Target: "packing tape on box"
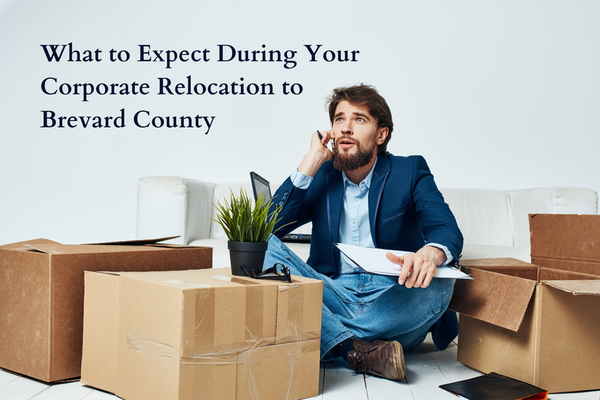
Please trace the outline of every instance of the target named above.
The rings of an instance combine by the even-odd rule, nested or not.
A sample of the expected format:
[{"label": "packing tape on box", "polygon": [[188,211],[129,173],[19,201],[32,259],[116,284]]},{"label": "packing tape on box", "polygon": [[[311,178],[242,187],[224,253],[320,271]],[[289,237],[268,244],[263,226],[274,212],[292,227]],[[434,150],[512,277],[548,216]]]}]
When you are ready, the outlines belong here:
[{"label": "packing tape on box", "polygon": [[[228,351],[222,351],[197,355],[185,356],[178,356],[174,347],[167,344],[155,341],[144,337],[138,332],[128,330],[127,337],[128,347],[132,350],[145,356],[169,359],[174,359],[179,358],[182,364],[194,364],[198,365],[207,364],[211,365],[216,364],[243,364],[249,361],[252,355],[256,350],[270,348],[269,344],[273,342],[273,338],[268,338],[253,341],[249,347]],[[315,340],[308,340],[299,342],[291,342],[291,344],[302,343],[303,352],[312,351],[319,348],[319,342]]]},{"label": "packing tape on box", "polygon": [[306,313],[306,297],[305,285],[291,283],[293,284],[281,285],[278,286],[278,298],[277,323],[275,343],[279,344],[284,343],[305,341],[315,339],[320,339],[321,332],[320,329],[320,324],[318,324],[318,329],[311,331],[307,330],[307,319],[312,317]]},{"label": "packing tape on box", "polygon": [[258,348],[251,352],[243,352],[238,354],[237,367],[237,388],[236,398],[259,400],[264,397],[265,388],[269,386],[269,390],[278,390],[278,398],[285,399],[294,399],[308,397],[300,393],[308,388],[300,386],[306,383],[301,377],[311,371],[317,373],[313,380],[318,385],[318,378],[320,345],[318,340],[297,342]]},{"label": "packing tape on box", "polygon": [[[181,364],[194,365],[215,365],[236,364],[243,362],[247,362],[249,354],[253,353],[255,350],[265,346],[268,344],[269,340],[265,339],[265,340],[254,342],[250,347],[228,351],[223,351],[212,353],[207,353],[205,354],[180,357]],[[240,356],[241,355],[247,355],[245,356]]]},{"label": "packing tape on box", "polygon": [[302,340],[304,293],[301,286],[297,286],[292,289],[286,285],[282,285],[278,287],[277,308],[277,316],[276,333],[275,337],[276,343],[283,343]]},{"label": "packing tape on box", "polygon": [[175,347],[164,343],[153,340],[136,331],[127,330],[127,342],[130,349],[145,356],[166,359],[174,359],[179,358],[183,364],[207,364],[211,365],[216,364],[226,364],[237,363],[238,354],[244,353],[248,354],[257,349],[268,345],[272,343],[274,339],[270,338],[237,344],[232,344],[232,346],[239,345],[234,350],[224,351],[219,351],[197,355],[183,356],[178,355]]},{"label": "packing tape on box", "polygon": [[174,359],[177,357],[176,350],[173,346],[155,341],[145,337],[141,333],[129,330],[127,332],[127,343],[129,348],[134,351],[149,357],[154,357],[168,359]]}]

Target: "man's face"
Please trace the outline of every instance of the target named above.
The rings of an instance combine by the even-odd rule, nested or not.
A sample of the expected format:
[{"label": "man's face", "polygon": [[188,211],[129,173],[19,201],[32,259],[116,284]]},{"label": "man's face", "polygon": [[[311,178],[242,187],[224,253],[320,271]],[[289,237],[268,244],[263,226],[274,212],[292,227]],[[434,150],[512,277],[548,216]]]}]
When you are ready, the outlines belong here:
[{"label": "man's face", "polygon": [[356,105],[344,100],[337,105],[332,128],[335,141],[335,148],[333,152],[333,162],[335,168],[345,171],[352,171],[369,165],[376,155],[378,146],[384,141],[387,136],[387,128],[378,128],[376,119],[370,114],[367,106]]}]

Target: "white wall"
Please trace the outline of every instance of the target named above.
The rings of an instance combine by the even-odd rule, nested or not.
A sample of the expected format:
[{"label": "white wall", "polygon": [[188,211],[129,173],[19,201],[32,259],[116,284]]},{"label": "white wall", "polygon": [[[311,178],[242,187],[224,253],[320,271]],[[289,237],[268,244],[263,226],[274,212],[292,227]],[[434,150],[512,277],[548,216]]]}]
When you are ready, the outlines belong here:
[{"label": "white wall", "polygon": [[[600,3],[596,1],[404,1],[370,0],[284,2],[273,0],[246,1],[66,0],[0,1],[0,244],[43,237],[69,244],[135,238],[136,180],[147,175],[173,175],[218,182],[248,181],[251,169],[277,184],[297,166],[307,148],[311,131],[329,128],[323,101],[333,87],[363,82],[376,86],[392,107],[396,127],[389,148],[394,154],[424,154],[440,187],[474,187],[508,189],[547,186],[582,186],[600,191],[600,164],[597,160],[600,128]],[[189,74],[198,82],[270,82],[277,92],[272,96],[157,96],[157,81],[160,76],[183,82]],[[86,103],[80,96],[43,94],[40,82],[53,76],[61,83],[149,83],[149,95],[92,95]],[[218,62],[218,44],[228,44],[243,50],[296,50],[297,67],[286,69],[282,63]],[[134,126],[133,114],[146,109],[154,116],[207,115],[216,117],[208,135],[205,129],[145,129]],[[42,128],[42,110],[52,110],[58,115],[117,116],[124,108],[126,128]],[[169,70],[161,62],[137,62],[139,44],[162,50],[209,49],[209,62],[175,62]],[[72,44],[76,50],[101,50],[100,62],[48,62],[40,44]],[[355,62],[312,62],[304,45],[320,45],[323,49],[360,51]],[[282,82],[299,82],[304,90],[299,96],[281,94]],[[110,62],[109,49],[130,51],[130,61]]]}]

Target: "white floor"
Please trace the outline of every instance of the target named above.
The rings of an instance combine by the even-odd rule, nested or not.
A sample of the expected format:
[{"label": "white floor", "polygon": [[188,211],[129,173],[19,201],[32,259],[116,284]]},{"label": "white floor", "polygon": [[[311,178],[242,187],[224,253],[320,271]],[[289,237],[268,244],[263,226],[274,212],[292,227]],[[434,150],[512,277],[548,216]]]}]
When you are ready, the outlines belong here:
[{"label": "white floor", "polygon": [[[318,400],[342,400],[363,399],[367,400],[410,399],[418,400],[443,399],[455,400],[457,397],[439,388],[439,385],[478,376],[479,374],[456,361],[456,345],[452,344],[447,350],[439,352],[432,343],[429,339],[416,350],[406,353],[407,375],[400,383],[368,376],[359,375],[350,370],[345,362],[333,362],[322,365]],[[0,400],[119,400],[116,396],[85,386],[78,382],[55,384],[48,384],[17,375],[0,369]],[[555,400],[600,400],[600,391],[565,394],[551,394],[549,398]]]}]

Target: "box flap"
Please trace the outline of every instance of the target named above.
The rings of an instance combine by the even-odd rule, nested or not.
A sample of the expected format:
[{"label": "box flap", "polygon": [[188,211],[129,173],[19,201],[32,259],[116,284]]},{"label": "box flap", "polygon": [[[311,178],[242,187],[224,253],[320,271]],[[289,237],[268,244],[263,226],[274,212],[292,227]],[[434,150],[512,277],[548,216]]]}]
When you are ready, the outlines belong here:
[{"label": "box flap", "polygon": [[169,240],[181,237],[178,235],[176,236],[172,236],[159,238],[143,239],[139,239],[124,241],[103,242],[97,243],[89,243],[89,245],[139,245],[156,244],[168,240]]},{"label": "box flap", "polygon": [[[531,235],[531,258],[539,260],[540,266],[546,267],[544,259],[596,262],[600,259],[600,240],[596,241],[600,236],[600,215],[551,214],[530,214],[529,219]],[[600,275],[600,265],[596,265],[595,271],[578,271]],[[562,269],[559,264],[552,267]]]},{"label": "box flap", "polygon": [[24,248],[32,251],[36,251],[50,255],[69,254],[100,253],[110,251],[119,251],[121,248],[111,248],[107,246],[87,245],[66,245],[58,243],[31,243],[24,245]]},{"label": "box flap", "polygon": [[46,253],[60,253],[64,252],[58,249],[62,246],[97,246],[101,245],[108,246],[136,246],[151,245],[176,248],[187,247],[199,247],[164,243],[159,243],[172,239],[180,237],[178,236],[171,236],[167,237],[148,239],[138,239],[134,240],[96,243],[83,244],[79,245],[64,245],[58,242],[43,238],[36,239],[14,243],[4,245],[0,245],[0,249],[7,250],[13,250],[38,251]]},{"label": "box flap", "polygon": [[537,281],[471,267],[463,266],[463,271],[472,276],[475,280],[456,280],[454,293],[449,308],[455,311],[492,324],[514,331],[518,331],[523,319],[529,303],[536,287]]},{"label": "box flap", "polygon": [[60,244],[60,243],[47,239],[41,238],[37,239],[8,244],[0,246],[0,250],[10,250],[25,251],[29,251],[33,250],[28,245],[49,244]]},{"label": "box flap", "polygon": [[85,254],[108,253],[115,253],[137,251],[148,251],[164,249],[192,248],[200,248],[196,246],[182,246],[172,245],[150,244],[145,244],[141,245],[137,244],[126,245],[108,244],[93,244],[67,245],[54,242],[55,243],[32,243],[24,244],[23,249],[32,251],[36,251],[51,255],[56,254]]},{"label": "box flap", "polygon": [[460,266],[473,267],[494,272],[532,280],[538,280],[538,266],[513,258],[487,258],[483,259],[469,259],[460,261]]},{"label": "box flap", "polygon": [[600,280],[556,280],[554,281],[543,281],[542,284],[576,295],[591,295],[600,296]]},{"label": "box flap", "polygon": [[63,252],[59,250],[65,245],[58,243],[28,243],[23,246],[23,250],[35,251],[47,254],[60,254]]}]

